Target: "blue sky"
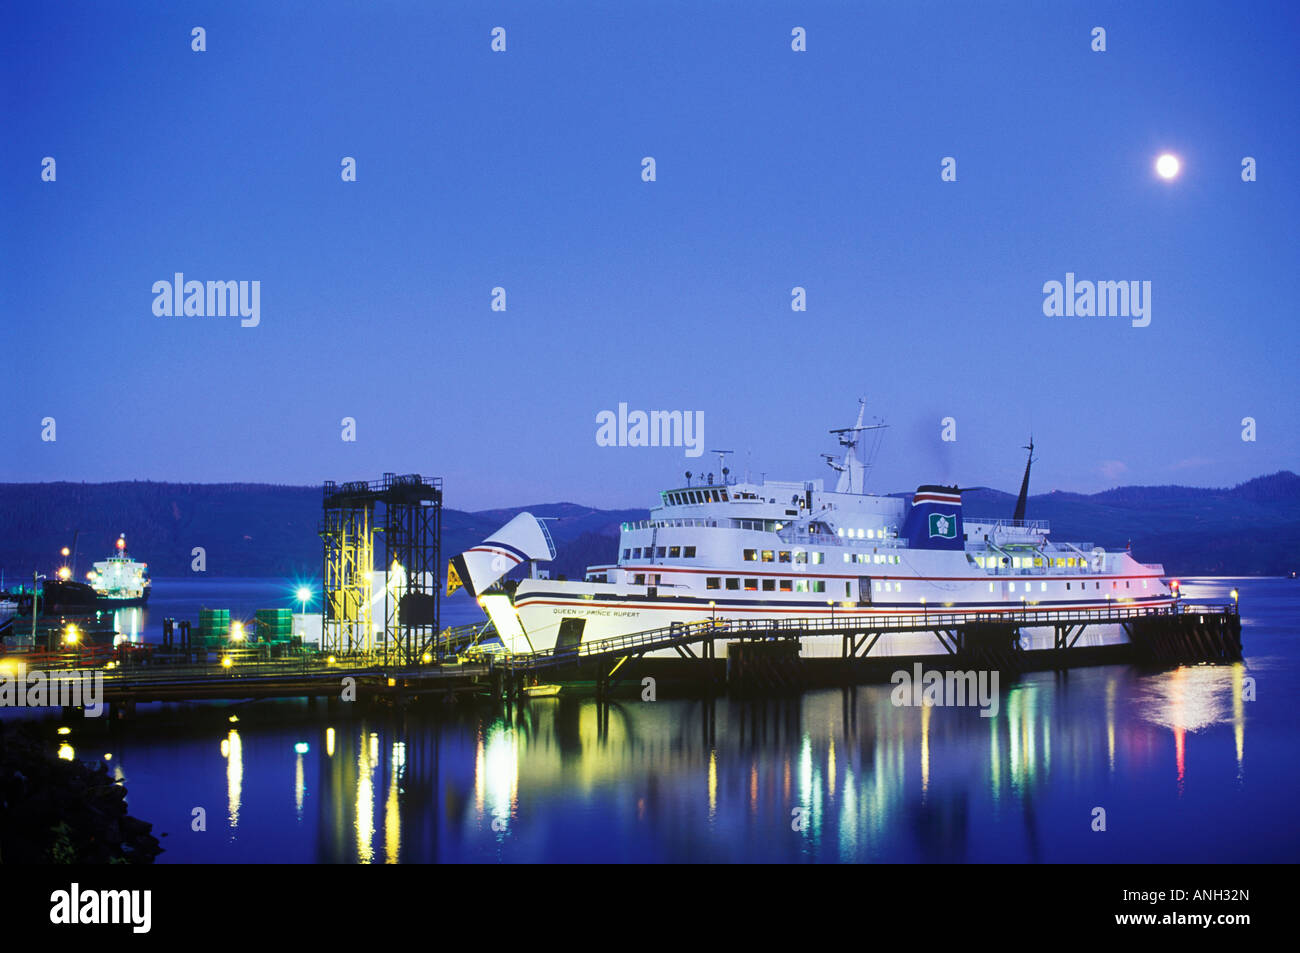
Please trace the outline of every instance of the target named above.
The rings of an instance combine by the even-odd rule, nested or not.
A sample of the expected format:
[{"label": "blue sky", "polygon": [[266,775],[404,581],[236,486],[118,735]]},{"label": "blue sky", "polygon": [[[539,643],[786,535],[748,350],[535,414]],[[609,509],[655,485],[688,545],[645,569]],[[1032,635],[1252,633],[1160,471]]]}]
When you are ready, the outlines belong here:
[{"label": "blue sky", "polygon": [[[646,506],[657,489],[714,465],[673,448],[597,447],[595,415],[618,407],[703,411],[706,446],[736,448],[736,468],[794,480],[823,475],[829,428],[851,425],[859,395],[891,425],[869,488],[891,492],[938,480],[1016,489],[1030,428],[1040,449],[1034,488],[1092,491],[1124,483],[1226,485],[1297,464],[1298,134],[1300,11],[1288,4],[724,4],[6,4],[0,41],[5,136],[0,141],[0,292],[6,355],[0,481],[154,479],[315,483],[414,471],[445,477],[449,506],[475,508],[565,499],[600,506]],[[1151,281],[1152,322],[1044,316],[1042,285],[1069,272],[1082,279]],[[261,281],[261,320],[154,316],[152,285],[180,270],[188,279]],[[1183,174],[1166,183],[1151,168],[1163,150],[1183,158]],[[1259,181],[1241,182],[1241,157],[1256,157]],[[340,181],[342,157],[357,158],[357,182]],[[942,157],[957,158],[957,182],[940,181]],[[807,29],[807,53],[789,49],[792,27]],[[807,312],[791,312],[792,287],[807,288]],[[957,441],[939,440],[944,416],[957,418]],[[641,157],[655,157],[657,182],[641,181]],[[1092,27],[1107,29],[1107,52],[1090,49]],[[506,28],[507,52],[490,51],[494,26]],[[192,27],[205,27],[207,51],[191,51]],[[40,181],[44,156],[57,160],[56,182]],[[57,441],[41,441],[43,417],[56,418]],[[357,419],[356,442],[339,439],[346,416]],[[1240,439],[1245,416],[1257,419],[1257,441]],[[495,286],[506,288],[507,311],[490,310]]]}]

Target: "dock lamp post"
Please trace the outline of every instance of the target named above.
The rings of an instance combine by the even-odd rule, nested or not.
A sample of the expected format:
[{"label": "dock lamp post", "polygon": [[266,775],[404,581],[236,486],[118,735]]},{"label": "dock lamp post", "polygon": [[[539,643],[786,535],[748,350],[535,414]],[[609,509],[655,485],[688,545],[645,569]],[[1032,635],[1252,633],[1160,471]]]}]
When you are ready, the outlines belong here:
[{"label": "dock lamp post", "polygon": [[928,625],[928,609],[926,599],[923,595],[920,600],[922,605],[923,611],[923,619]]},{"label": "dock lamp post", "polygon": [[1232,589],[1230,594],[1235,608],[1238,603],[1239,599],[1239,594],[1236,588]]},{"label": "dock lamp post", "polygon": [[717,624],[716,617],[716,602],[711,600],[709,604],[711,612],[711,626],[715,628]]},{"label": "dock lamp post", "polygon": [[47,577],[45,575],[34,572],[33,577],[32,600],[32,631],[33,647],[35,646],[35,642],[37,630],[38,606],[39,596],[38,597],[39,580]]},{"label": "dock lamp post", "polygon": [[833,630],[834,626],[834,600],[827,600],[827,603],[830,608],[830,626]]},{"label": "dock lamp post", "polygon": [[307,603],[311,601],[313,593],[310,588],[303,586],[298,589],[296,594],[297,600],[301,603],[302,609],[300,616],[299,638],[305,637],[305,611]]}]

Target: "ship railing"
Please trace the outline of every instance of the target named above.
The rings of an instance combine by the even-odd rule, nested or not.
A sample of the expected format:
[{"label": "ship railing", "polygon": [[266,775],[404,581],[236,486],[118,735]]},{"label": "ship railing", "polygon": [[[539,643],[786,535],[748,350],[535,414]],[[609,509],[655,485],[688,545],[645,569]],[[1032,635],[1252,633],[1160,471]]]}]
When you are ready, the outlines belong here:
[{"label": "ship railing", "polygon": [[997,518],[987,518],[971,516],[963,516],[964,525],[978,524],[995,528],[1010,529],[1020,529],[1045,533],[1050,532],[1050,523],[1046,520],[1020,520]]},{"label": "ship railing", "polygon": [[727,636],[770,638],[773,633],[789,633],[789,637],[811,634],[853,631],[927,631],[979,622],[1020,622],[1030,626],[1080,621],[1104,623],[1158,615],[1236,612],[1236,606],[1148,606],[1129,603],[1068,610],[1023,606],[955,612],[947,608],[914,610],[905,614],[852,618],[828,616],[774,620],[712,618],[619,635],[604,639],[507,656],[507,664],[528,668],[569,663],[597,656],[633,654]]}]

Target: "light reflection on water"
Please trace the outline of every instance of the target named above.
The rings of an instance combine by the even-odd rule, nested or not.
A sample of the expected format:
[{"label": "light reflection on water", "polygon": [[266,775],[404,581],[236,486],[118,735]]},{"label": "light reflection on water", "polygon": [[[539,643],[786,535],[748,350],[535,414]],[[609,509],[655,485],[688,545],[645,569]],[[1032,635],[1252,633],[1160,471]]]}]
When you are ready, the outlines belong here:
[{"label": "light reflection on water", "polygon": [[[632,860],[787,861],[986,861],[1296,860],[1299,824],[1291,730],[1296,658],[1293,601],[1278,616],[1267,612],[1246,632],[1248,663],[1147,672],[1120,666],[1032,674],[1004,686],[997,716],[983,719],[977,709],[896,708],[888,684],[812,692],[791,699],[618,701],[605,706],[576,695],[530,701],[507,714],[485,705],[450,706],[385,716],[356,716],[348,706],[249,706],[223,740],[224,784],[211,776],[212,741],[153,737],[146,718],[113,743],[118,770],[126,771],[132,811],[169,833],[161,860],[355,862]],[[180,816],[219,792],[228,802],[226,838],[192,834]],[[1108,831],[1090,829],[1094,807],[1107,811]],[[1269,690],[1253,701],[1253,679],[1267,679]],[[1251,771],[1246,771],[1246,727],[1253,733]]]}]

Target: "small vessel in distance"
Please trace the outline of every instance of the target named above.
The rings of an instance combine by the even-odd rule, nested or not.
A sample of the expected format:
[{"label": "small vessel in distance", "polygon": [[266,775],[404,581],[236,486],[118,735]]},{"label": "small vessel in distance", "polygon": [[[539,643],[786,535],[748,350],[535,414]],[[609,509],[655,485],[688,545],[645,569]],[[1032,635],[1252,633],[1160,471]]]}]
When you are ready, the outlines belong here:
[{"label": "small vessel in distance", "polygon": [[123,532],[116,542],[116,551],[105,560],[94,562],[92,571],[87,574],[87,578],[96,595],[98,606],[108,608],[142,606],[147,602],[152,584],[147,573],[147,563],[135,561],[127,554],[125,536]]},{"label": "small vessel in distance", "polygon": [[521,690],[524,695],[529,698],[550,697],[558,696],[561,690],[561,686],[556,684],[536,684],[536,685],[524,686]]}]

